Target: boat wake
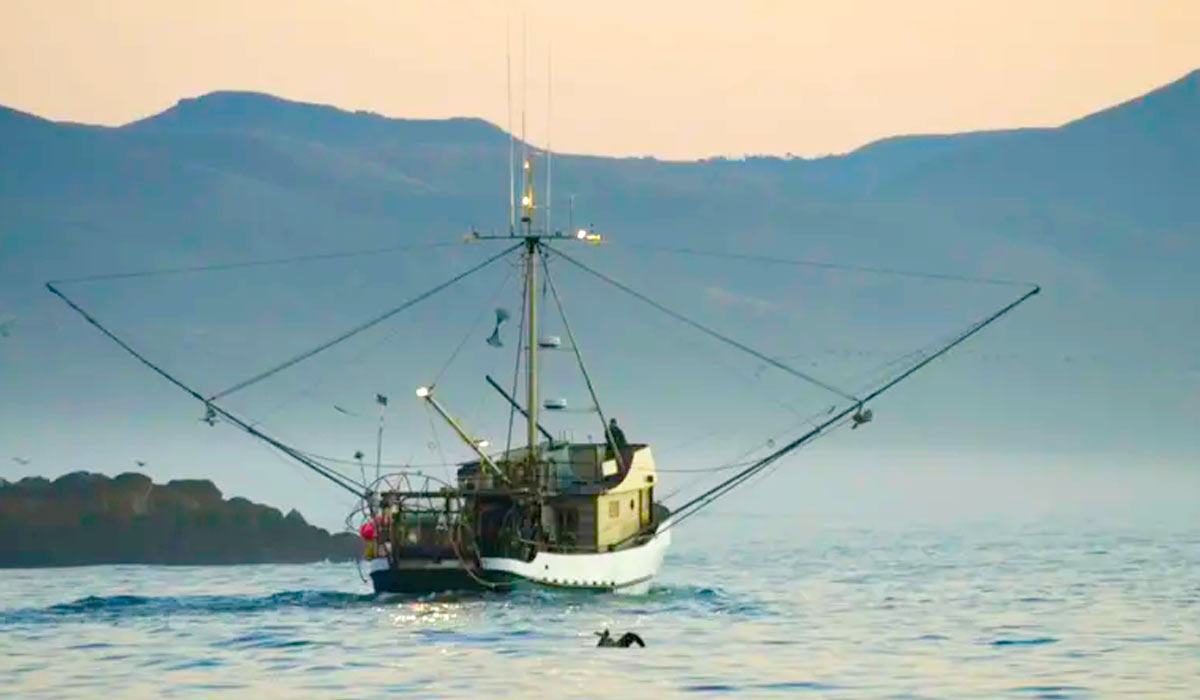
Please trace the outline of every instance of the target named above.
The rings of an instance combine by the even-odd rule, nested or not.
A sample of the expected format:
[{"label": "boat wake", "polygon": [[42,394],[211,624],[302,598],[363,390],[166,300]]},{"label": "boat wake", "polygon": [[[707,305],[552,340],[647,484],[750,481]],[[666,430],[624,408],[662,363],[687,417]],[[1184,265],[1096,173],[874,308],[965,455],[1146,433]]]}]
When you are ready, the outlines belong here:
[{"label": "boat wake", "polygon": [[101,619],[179,615],[234,613],[249,613],[290,608],[344,608],[373,605],[377,596],[333,591],[287,591],[263,596],[235,595],[204,595],[149,597],[131,595],[89,596],[72,601],[40,608],[16,609],[0,612],[0,625],[63,621],[80,618]]},{"label": "boat wake", "polygon": [[732,596],[717,588],[696,586],[654,586],[647,595],[616,598],[583,591],[530,587],[507,594],[486,592],[441,593],[418,596],[398,594],[364,594],[335,591],[300,590],[279,592],[267,595],[194,595],[153,597],[132,595],[88,596],[68,602],[37,608],[23,608],[0,611],[0,626],[81,621],[113,621],[117,619],[264,613],[290,608],[310,610],[368,608],[416,603],[486,603],[491,601],[508,606],[551,607],[561,606],[572,607],[589,600],[605,605],[616,604],[627,612],[653,612],[686,611],[753,617],[767,612],[759,603]]}]

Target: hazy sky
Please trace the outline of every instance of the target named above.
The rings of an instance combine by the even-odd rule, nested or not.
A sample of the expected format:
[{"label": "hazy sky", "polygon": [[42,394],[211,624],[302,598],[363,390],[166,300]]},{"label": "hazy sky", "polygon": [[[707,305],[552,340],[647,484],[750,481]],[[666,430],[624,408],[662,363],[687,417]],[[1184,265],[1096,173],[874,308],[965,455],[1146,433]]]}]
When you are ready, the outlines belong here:
[{"label": "hazy sky", "polygon": [[[680,157],[765,152],[809,155],[844,151],[876,138],[899,133],[952,131],[1021,125],[1053,125],[1136,95],[1200,66],[1200,3],[1195,0],[918,0],[895,2],[854,0],[709,2],[686,0],[578,2],[411,2],[399,0],[295,0],[256,3],[241,0],[5,0],[0,5],[0,103],[56,119],[117,124],[164,109],[180,98],[219,89],[248,89],[396,116],[480,116],[505,125],[505,23],[511,17],[514,93],[520,96],[523,16],[527,18],[529,54],[528,136],[539,143],[545,139],[547,46],[553,54],[553,145],[566,151]],[[520,98],[513,100],[519,133]]]}]

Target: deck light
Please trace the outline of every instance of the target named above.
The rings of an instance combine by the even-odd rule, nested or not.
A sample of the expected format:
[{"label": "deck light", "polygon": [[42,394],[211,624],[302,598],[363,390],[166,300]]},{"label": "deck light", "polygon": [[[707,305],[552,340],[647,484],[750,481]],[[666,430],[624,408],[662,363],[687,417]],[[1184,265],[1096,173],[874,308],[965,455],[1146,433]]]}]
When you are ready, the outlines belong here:
[{"label": "deck light", "polygon": [[581,227],[576,234],[576,238],[580,240],[586,239],[588,234],[587,230]]},{"label": "deck light", "polygon": [[426,398],[430,396],[431,388],[423,386],[416,389],[416,393],[417,397],[422,398]]}]

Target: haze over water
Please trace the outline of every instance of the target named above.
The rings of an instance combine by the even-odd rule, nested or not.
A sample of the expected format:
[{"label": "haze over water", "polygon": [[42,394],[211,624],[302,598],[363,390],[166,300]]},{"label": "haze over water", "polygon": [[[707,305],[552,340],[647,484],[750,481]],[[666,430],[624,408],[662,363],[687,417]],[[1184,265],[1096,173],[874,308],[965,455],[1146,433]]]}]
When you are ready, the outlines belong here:
[{"label": "haze over water", "polygon": [[[301,511],[310,522],[339,529],[350,498],[225,425],[202,424],[203,407],[147,371],[45,291],[46,280],[185,267],[208,272],[61,283],[72,298],[153,360],[212,395],[452,276],[490,253],[462,232],[504,230],[512,130],[554,150],[550,221],[604,232],[605,245],[580,250],[579,259],[759,350],[861,396],[892,370],[1023,294],[1028,279],[1045,290],[1033,301],[875,402],[873,424],[807,448],[681,528],[650,595],[631,597],[526,589],[504,596],[375,597],[352,564],[0,569],[0,696],[669,697],[1200,697],[1200,359],[1200,197],[1200,3],[1190,0],[772,3],[557,3],[531,9],[525,2],[292,1],[285,16],[275,4],[188,0],[68,4],[7,0],[0,18],[0,479],[136,469],[158,480],[209,478],[225,494]],[[447,477],[473,453],[427,416],[412,390],[430,384],[473,432],[501,444],[509,408],[482,379],[509,376],[513,357],[484,342],[495,307],[521,304],[510,266],[498,264],[448,293],[231,398],[228,406],[274,436],[356,473],[355,452],[376,453],[376,396],[391,396],[380,460]],[[796,437],[835,398],[675,325],[579,271],[552,262],[608,413],[656,452],[659,498],[676,507],[740,460]],[[573,364],[546,360],[543,391],[572,400],[551,427],[587,440],[598,431]],[[647,649],[595,649],[595,631],[642,635]],[[510,102],[505,67],[508,22],[515,71]],[[304,264],[241,266],[286,257]],[[542,332],[567,335],[543,314]]]},{"label": "haze over water", "polygon": [[[227,694],[448,697],[486,692],[490,696],[729,696],[1070,698],[1122,696],[1186,697],[1195,693],[1200,666],[1200,527],[1184,512],[1128,520],[1101,516],[965,519],[922,525],[911,522],[853,525],[796,515],[715,515],[680,530],[657,585],[648,596],[632,597],[529,590],[480,597],[376,598],[350,565],[191,567],[111,566],[0,572],[0,674],[32,697],[114,694],[134,697]],[[593,632],[635,630],[648,641],[645,649],[595,649]]]}]

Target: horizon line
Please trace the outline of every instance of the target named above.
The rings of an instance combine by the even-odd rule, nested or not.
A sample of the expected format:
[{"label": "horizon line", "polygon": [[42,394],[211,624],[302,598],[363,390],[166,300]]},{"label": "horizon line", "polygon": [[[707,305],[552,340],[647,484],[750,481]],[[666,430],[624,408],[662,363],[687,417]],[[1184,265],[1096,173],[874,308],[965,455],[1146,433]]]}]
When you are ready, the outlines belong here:
[{"label": "horizon line", "polygon": [[[681,158],[668,157],[649,153],[622,153],[574,152],[551,150],[537,144],[535,139],[528,139],[528,145],[540,151],[568,157],[649,160],[671,163],[697,163],[726,160],[741,161],[756,159],[814,161],[848,156],[875,145],[899,139],[950,137],[972,134],[1001,133],[1023,131],[1046,131],[1059,129],[1087,118],[1134,103],[1156,93],[1193,79],[1200,81],[1200,66],[1174,79],[1114,103],[1108,104],[1057,124],[1019,125],[958,131],[936,131],[895,133],[867,140],[850,149],[806,155],[790,152],[728,152]],[[520,143],[523,139],[483,116],[453,115],[436,117],[424,116],[401,116],[381,113],[373,110],[348,107],[329,102],[312,101],[254,89],[216,88],[195,95],[180,97],[163,109],[116,124],[53,118],[0,102],[0,108],[55,125],[110,130],[125,129],[168,113],[185,102],[200,100],[218,95],[258,96],[294,105],[332,109],[347,115],[365,115],[396,122],[435,122],[472,121],[484,123],[505,137],[513,136]]]}]

